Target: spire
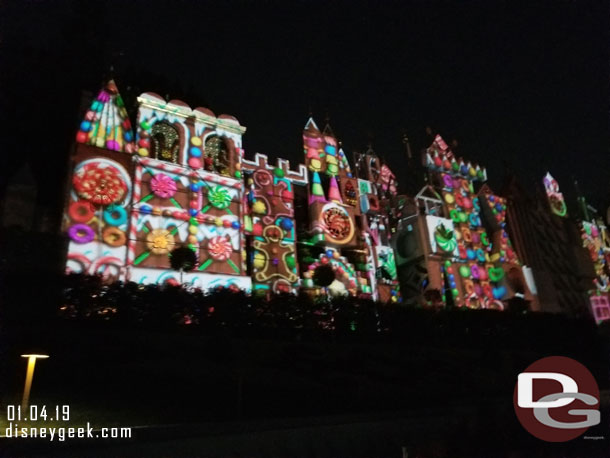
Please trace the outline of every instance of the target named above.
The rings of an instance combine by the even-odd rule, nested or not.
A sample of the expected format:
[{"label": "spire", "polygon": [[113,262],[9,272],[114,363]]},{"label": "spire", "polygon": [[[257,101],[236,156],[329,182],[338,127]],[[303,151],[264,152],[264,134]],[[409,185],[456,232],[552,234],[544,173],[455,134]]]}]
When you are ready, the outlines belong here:
[{"label": "spire", "polygon": [[115,151],[121,151],[133,154],[135,150],[134,138],[130,121],[122,99],[115,84],[114,80],[110,79],[98,94],[92,103],[79,127],[79,131],[76,137],[77,142],[91,145]]},{"label": "spire", "polygon": [[325,136],[329,136],[335,138],[337,138],[336,137],[330,125],[330,118],[328,114],[327,114],[325,118],[325,126],[323,131],[323,135]]},{"label": "spire", "polygon": [[304,130],[307,131],[315,131],[319,133],[320,131],[312,116],[310,116],[304,127]]},{"label": "spire", "polygon": [[333,174],[330,179],[329,191],[328,194],[329,200],[333,201],[337,203],[343,203],[336,178]]},{"label": "spire", "polygon": [[322,187],[320,177],[318,172],[314,171],[312,177],[311,193],[309,199],[309,205],[317,201],[322,202],[326,202],[326,197],[325,199],[324,191]]}]

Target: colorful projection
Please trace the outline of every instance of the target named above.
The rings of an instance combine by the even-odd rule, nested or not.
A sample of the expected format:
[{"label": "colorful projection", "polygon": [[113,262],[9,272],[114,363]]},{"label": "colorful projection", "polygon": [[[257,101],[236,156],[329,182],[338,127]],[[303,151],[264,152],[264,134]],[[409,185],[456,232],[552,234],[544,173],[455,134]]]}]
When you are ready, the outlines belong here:
[{"label": "colorful projection", "polygon": [[92,157],[78,162],[74,169],[64,220],[64,226],[69,239],[67,259],[67,270],[70,272],[102,275],[107,278],[119,279],[124,270],[126,253],[129,205],[132,189],[132,181],[129,173],[123,165],[113,160],[101,157]]},{"label": "colorful projection", "polygon": [[86,144],[110,150],[131,153],[135,152],[135,146],[131,123],[121,97],[113,80],[110,80],[101,90],[91,105],[79,127],[76,139],[78,143]]},{"label": "colorful projection", "polygon": [[503,300],[508,299],[515,291],[504,276],[509,269],[513,275],[522,275],[520,266],[505,229],[506,201],[494,195],[485,184],[475,193],[475,183],[485,181],[487,176],[484,168],[454,156],[451,150],[438,134],[433,143],[424,154],[424,160],[436,189],[425,189],[418,195],[426,214],[425,219],[429,244],[429,254],[428,269],[441,269],[441,275],[429,271],[428,287],[440,289],[445,303],[474,308],[504,308]]},{"label": "colorful projection", "polygon": [[248,186],[244,207],[248,225],[247,233],[252,237],[251,264],[255,292],[295,292],[299,281],[299,275],[296,250],[296,227],[294,211],[294,187],[307,185],[307,173],[304,165],[300,165],[299,171],[291,171],[288,161],[280,160],[276,167],[269,165],[266,156],[257,154],[253,161],[243,160],[243,168]]},{"label": "colorful projection", "polygon": [[[304,291],[313,295],[338,294],[358,295],[387,302],[401,302],[399,267],[393,246],[398,246],[397,237],[407,229],[423,236],[420,246],[408,247],[413,259],[424,259],[428,273],[425,288],[437,288],[439,298],[460,306],[498,308],[518,290],[509,279],[521,267],[505,230],[506,202],[481,183],[487,180],[486,169],[456,156],[439,135],[423,156],[431,178],[425,192],[418,194],[424,215],[407,215],[407,207],[417,208],[414,200],[399,194],[396,176],[370,146],[364,153],[354,152],[353,166],[328,123],[321,131],[312,117],[307,122],[302,133],[304,161],[293,170],[284,158],[272,163],[261,153],[248,160],[241,145],[245,129],[232,115],[216,115],[207,108],[192,108],[180,100],[167,101],[151,92],[140,95],[135,133],[114,82],[109,81],[93,101],[79,129],[73,170],[64,220],[68,240],[67,271],[103,275],[110,280],[178,284],[204,289],[222,287],[243,289],[258,294]],[[191,271],[177,272],[170,263],[172,250],[185,247],[193,251],[197,263]],[[333,281],[316,285],[317,272],[324,268]],[[600,292],[607,288],[607,277],[599,276]],[[406,216],[411,218],[407,227],[398,228]],[[583,243],[595,246],[598,241],[586,239]],[[407,239],[412,246],[418,237],[412,236]],[[583,229],[592,238],[595,229]]]},{"label": "colorful projection", "polygon": [[610,248],[608,245],[609,240],[608,238],[607,229],[603,224],[593,221],[591,222],[581,221],[581,235],[583,242],[583,247],[587,249],[595,270],[596,277],[594,283],[597,294],[610,292],[610,282],[609,278],[610,270],[609,262],[610,258]]},{"label": "colorful projection", "polygon": [[559,190],[559,186],[556,180],[548,172],[543,179],[544,186],[547,196],[551,210],[555,214],[562,217],[567,217],[567,208],[564,199],[563,194]]}]

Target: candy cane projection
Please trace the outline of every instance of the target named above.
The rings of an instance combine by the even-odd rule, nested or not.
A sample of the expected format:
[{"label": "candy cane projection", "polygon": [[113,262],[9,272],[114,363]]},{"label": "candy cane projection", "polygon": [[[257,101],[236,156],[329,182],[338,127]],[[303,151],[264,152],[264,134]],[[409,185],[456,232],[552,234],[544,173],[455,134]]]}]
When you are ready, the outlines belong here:
[{"label": "candy cane projection", "polygon": [[[429,191],[439,197],[438,205],[431,205],[431,198],[426,198],[423,189],[418,200],[426,215],[423,220],[427,229],[427,240],[426,255],[429,281],[426,286],[428,290],[437,290],[445,303],[474,308],[484,308],[503,309],[505,301],[516,294],[531,297],[521,270],[521,266],[506,232],[506,201],[493,193],[486,183],[475,193],[475,183],[481,183],[487,180],[485,169],[457,157],[438,134],[433,143],[424,154],[424,161],[431,177],[429,181],[435,187]],[[507,278],[506,272],[511,272],[511,280]]]}]

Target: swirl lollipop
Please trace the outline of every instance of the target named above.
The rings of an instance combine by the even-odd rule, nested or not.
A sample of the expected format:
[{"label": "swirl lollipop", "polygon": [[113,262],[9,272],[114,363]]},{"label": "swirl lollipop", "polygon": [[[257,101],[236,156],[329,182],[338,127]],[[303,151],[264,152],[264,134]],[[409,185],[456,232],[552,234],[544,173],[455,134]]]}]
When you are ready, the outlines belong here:
[{"label": "swirl lollipop", "polygon": [[162,198],[169,198],[173,197],[177,190],[177,187],[175,182],[172,178],[165,174],[159,173],[152,178],[150,184],[151,189],[156,196]]},{"label": "swirl lollipop", "polygon": [[226,261],[230,256],[232,252],[232,247],[230,241],[226,237],[222,236],[218,236],[211,238],[208,242],[208,251],[211,258],[218,261]]},{"label": "swirl lollipop", "polygon": [[230,206],[231,201],[231,197],[228,191],[225,187],[221,186],[216,186],[208,190],[208,199],[211,205],[216,208],[221,209],[225,209]]}]

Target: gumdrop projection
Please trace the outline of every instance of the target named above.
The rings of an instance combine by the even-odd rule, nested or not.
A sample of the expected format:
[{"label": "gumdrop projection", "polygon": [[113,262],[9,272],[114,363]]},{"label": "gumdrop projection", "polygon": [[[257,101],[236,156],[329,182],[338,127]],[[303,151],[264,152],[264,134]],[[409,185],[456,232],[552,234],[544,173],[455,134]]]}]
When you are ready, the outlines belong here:
[{"label": "gumdrop projection", "polygon": [[134,138],[130,121],[121,96],[114,81],[110,80],[100,91],[89,107],[80,125],[76,138],[77,142],[111,150],[131,153],[135,151]]},{"label": "gumdrop projection", "polygon": [[425,197],[423,189],[418,195],[418,205],[423,209],[428,243],[423,243],[428,273],[425,287],[429,297],[441,295],[444,304],[474,308],[504,309],[504,302],[518,294],[522,297],[531,296],[519,261],[506,231],[506,200],[494,194],[485,182],[487,178],[485,168],[455,156],[450,148],[438,134],[433,143],[424,153],[424,162],[428,169],[434,197]]}]

